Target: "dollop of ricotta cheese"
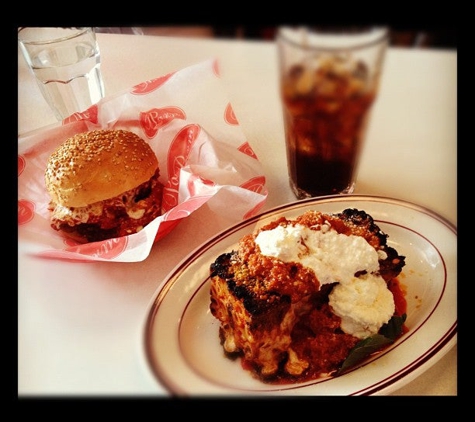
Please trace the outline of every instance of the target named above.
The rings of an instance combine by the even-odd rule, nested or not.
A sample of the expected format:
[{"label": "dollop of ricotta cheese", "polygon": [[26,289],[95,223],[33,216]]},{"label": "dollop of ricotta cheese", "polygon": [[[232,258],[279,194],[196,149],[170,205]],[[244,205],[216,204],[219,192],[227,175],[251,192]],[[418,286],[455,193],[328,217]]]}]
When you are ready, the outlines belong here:
[{"label": "dollop of ricotta cheese", "polygon": [[314,230],[302,225],[296,225],[278,226],[271,230],[260,231],[255,240],[263,255],[275,257],[285,262],[298,262],[314,271],[320,283],[324,284],[337,282],[344,283],[351,280],[358,271],[374,272],[379,270],[378,253],[362,236],[341,234],[327,226],[319,230]]},{"label": "dollop of ricotta cheese", "polygon": [[394,313],[395,309],[394,298],[383,278],[372,274],[366,274],[360,277],[354,277],[351,282],[336,285],[332,290],[329,296],[329,303],[335,314],[341,317],[341,329],[345,332],[361,339],[365,338],[377,333],[383,324],[388,322]]},{"label": "dollop of ricotta cheese", "polygon": [[[354,235],[347,235],[339,233],[328,225],[323,225],[319,231],[297,224],[284,226],[280,225],[271,230],[265,230],[258,233],[255,240],[263,255],[274,257],[284,262],[297,262],[313,270],[320,284],[337,283],[329,297],[331,306],[335,314],[342,318],[341,328],[345,332],[359,338],[364,338],[377,333],[383,324],[389,321],[395,310],[394,299],[383,278],[377,274],[379,270],[378,253],[363,237]],[[357,273],[367,271],[361,277],[354,277]]]}]

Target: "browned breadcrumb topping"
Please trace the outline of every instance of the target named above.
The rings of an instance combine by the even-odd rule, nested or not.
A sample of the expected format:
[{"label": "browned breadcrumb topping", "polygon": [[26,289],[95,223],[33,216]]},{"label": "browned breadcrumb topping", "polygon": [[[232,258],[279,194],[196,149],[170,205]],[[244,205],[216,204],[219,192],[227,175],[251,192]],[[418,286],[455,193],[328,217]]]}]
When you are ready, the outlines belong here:
[{"label": "browned breadcrumb topping", "polygon": [[[306,296],[319,290],[320,284],[313,271],[297,262],[286,263],[274,257],[262,255],[258,246],[254,241],[258,233],[243,236],[237,250],[241,260],[238,264],[238,272],[241,262],[246,262],[246,269],[250,272],[244,277],[239,277],[236,281],[246,286],[249,291],[253,291],[256,298],[269,300],[273,300],[273,296],[268,295],[268,291],[275,291],[282,295],[288,295],[293,304]],[[380,239],[376,237],[366,228],[360,227],[349,221],[342,220],[339,216],[314,212],[307,212],[292,221],[282,217],[262,227],[259,231],[271,230],[278,226],[283,226],[300,224],[315,230],[321,230],[324,225],[330,226],[338,232],[347,235],[353,234],[364,237],[371,245],[377,249],[381,247]],[[256,284],[255,279],[261,281]]]},{"label": "browned breadcrumb topping", "polygon": [[299,263],[286,263],[276,258],[260,254],[259,246],[254,241],[256,235],[247,235],[242,238],[238,247],[238,253],[241,261],[237,263],[236,271],[242,270],[241,262],[246,262],[246,269],[250,272],[243,277],[236,277],[236,284],[240,284],[246,287],[247,291],[252,292],[256,299],[271,302],[275,297],[268,292],[277,292],[281,295],[288,295],[293,304],[298,301],[319,289],[319,283],[311,269],[303,266]]}]

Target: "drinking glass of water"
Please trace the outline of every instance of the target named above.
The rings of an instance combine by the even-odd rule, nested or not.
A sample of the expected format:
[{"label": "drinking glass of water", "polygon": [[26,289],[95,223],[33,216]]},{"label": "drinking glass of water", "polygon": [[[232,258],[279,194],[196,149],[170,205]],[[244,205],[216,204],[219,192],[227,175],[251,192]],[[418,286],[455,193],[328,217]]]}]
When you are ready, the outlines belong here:
[{"label": "drinking glass of water", "polygon": [[104,97],[104,86],[100,68],[100,52],[93,27],[20,27],[18,33],[19,44],[26,61],[37,80],[38,85],[44,97],[54,112],[58,120],[62,120],[74,113],[84,111]]}]

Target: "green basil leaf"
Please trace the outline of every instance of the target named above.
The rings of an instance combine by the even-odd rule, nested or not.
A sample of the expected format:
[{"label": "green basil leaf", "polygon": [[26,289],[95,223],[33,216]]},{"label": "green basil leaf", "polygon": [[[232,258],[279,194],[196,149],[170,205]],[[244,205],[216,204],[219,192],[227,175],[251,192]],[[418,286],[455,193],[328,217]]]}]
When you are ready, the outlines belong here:
[{"label": "green basil leaf", "polygon": [[376,334],[360,341],[351,349],[349,354],[338,371],[337,370],[337,375],[340,375],[346,371],[371,354],[379,350],[384,346],[389,344],[394,341],[380,334]]},{"label": "green basil leaf", "polygon": [[393,316],[388,323],[383,325],[380,330],[379,333],[362,340],[357,343],[350,351],[347,357],[340,368],[335,375],[341,375],[372,354],[377,352],[385,346],[394,342],[402,333],[403,325],[406,319],[406,313],[401,316]]},{"label": "green basil leaf", "polygon": [[401,335],[404,323],[407,317],[405,313],[401,316],[393,316],[388,323],[383,325],[380,330],[379,333],[390,339],[395,340]]}]

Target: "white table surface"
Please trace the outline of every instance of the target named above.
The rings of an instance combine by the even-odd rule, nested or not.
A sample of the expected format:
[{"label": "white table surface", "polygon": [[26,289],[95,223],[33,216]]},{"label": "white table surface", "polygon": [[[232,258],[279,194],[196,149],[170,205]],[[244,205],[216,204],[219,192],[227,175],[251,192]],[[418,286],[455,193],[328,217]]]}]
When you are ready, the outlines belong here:
[{"label": "white table surface", "polygon": [[[18,250],[18,396],[160,396],[169,394],[155,379],[147,366],[143,353],[143,329],[149,304],[161,282],[182,259],[207,239],[231,224],[224,216],[213,219],[213,225],[205,224],[209,218],[208,209],[202,207],[154,246],[149,257],[141,263],[73,263],[38,259],[24,254],[20,237]],[[373,115],[360,167],[355,193],[399,198],[428,207],[456,225],[457,221],[457,52],[453,50],[438,50],[390,48],[386,58],[379,97],[373,108]],[[98,34],[107,96],[140,83],[213,57],[219,58],[222,77],[235,113],[247,138],[263,165],[269,194],[264,210],[295,200],[288,183],[285,154],[283,124],[278,92],[276,48],[273,42],[102,34]],[[454,346],[426,371],[390,394],[395,395],[457,395],[457,346]],[[19,52],[18,57],[18,130],[21,134],[56,122]],[[200,231],[190,230],[199,225]]]}]

